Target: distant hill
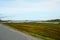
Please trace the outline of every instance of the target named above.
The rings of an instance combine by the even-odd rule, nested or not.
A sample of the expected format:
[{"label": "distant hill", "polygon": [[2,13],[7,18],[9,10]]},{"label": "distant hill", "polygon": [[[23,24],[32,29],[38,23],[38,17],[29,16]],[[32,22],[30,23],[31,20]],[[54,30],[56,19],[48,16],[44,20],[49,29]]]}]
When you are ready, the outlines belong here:
[{"label": "distant hill", "polygon": [[47,22],[60,22],[60,19],[54,19],[52,20],[47,20]]},{"label": "distant hill", "polygon": [[38,21],[33,21],[30,23],[60,23],[60,19],[53,19],[51,20],[45,20],[41,21],[37,20]]}]

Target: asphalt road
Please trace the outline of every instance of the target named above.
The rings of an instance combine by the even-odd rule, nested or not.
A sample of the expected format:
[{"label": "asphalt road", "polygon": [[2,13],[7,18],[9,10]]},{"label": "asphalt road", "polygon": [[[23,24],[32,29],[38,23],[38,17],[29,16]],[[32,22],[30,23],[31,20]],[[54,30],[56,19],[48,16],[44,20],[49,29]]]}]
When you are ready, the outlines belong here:
[{"label": "asphalt road", "polygon": [[41,40],[43,39],[39,39],[26,35],[23,33],[16,31],[12,30],[11,28],[7,27],[4,25],[0,24],[0,40]]}]

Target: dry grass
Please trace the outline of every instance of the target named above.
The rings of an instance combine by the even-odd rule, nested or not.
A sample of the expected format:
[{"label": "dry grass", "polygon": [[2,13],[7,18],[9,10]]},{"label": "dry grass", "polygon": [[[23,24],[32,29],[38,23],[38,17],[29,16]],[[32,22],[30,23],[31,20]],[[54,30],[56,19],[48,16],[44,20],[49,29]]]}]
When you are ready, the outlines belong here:
[{"label": "dry grass", "polygon": [[32,35],[40,38],[40,37],[45,39],[46,40],[50,40],[55,39],[56,40],[60,40],[60,24],[51,24],[39,23],[4,23],[7,25],[20,31],[26,32]]}]

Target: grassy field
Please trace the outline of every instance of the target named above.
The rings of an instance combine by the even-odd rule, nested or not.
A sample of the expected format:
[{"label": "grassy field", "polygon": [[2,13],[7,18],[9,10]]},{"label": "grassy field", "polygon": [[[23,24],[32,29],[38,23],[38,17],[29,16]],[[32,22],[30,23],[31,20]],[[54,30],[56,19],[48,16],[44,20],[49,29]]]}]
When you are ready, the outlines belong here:
[{"label": "grassy field", "polygon": [[25,32],[31,35],[39,38],[43,38],[45,40],[60,40],[60,24],[53,24],[41,23],[4,23],[7,25],[20,31]]}]

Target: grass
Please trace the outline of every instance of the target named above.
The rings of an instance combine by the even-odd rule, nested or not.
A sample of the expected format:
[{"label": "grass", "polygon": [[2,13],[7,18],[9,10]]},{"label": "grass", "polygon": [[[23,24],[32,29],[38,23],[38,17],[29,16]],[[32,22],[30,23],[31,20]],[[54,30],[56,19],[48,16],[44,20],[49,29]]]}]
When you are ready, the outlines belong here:
[{"label": "grass", "polygon": [[43,38],[45,40],[60,40],[60,24],[53,24],[41,23],[3,23],[5,24],[20,31],[25,32],[31,35],[39,38]]}]

